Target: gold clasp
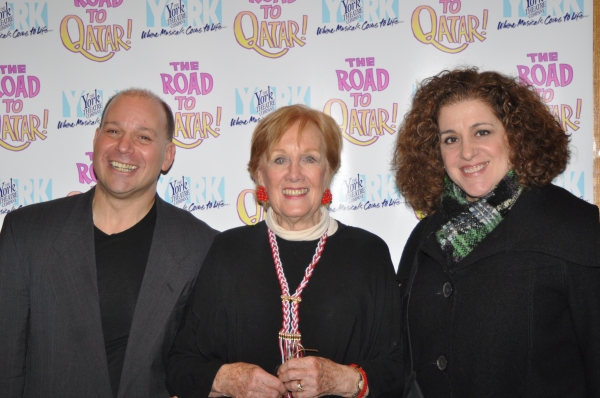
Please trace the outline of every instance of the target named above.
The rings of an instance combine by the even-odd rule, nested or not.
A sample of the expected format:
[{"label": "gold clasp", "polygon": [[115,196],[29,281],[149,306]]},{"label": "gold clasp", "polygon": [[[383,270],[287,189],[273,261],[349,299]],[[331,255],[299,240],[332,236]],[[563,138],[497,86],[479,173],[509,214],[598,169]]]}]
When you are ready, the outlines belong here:
[{"label": "gold clasp", "polygon": [[299,297],[289,296],[285,295],[281,295],[281,299],[284,301],[289,301],[297,303],[301,302],[301,298]]},{"label": "gold clasp", "polygon": [[301,339],[301,334],[299,333],[293,333],[279,332],[279,338],[282,339],[296,341],[300,341]]}]

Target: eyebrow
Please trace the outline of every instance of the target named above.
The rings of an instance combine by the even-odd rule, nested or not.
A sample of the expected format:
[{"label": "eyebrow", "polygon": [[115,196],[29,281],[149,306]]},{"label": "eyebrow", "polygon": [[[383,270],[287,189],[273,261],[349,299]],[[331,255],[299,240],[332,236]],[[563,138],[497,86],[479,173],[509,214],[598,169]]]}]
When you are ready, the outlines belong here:
[{"label": "eyebrow", "polygon": [[[153,129],[140,125],[136,125],[135,129],[139,131],[143,131],[153,133],[151,134],[157,135],[156,131]],[[122,127],[122,124],[118,121],[107,121],[103,124],[106,126],[107,125],[114,125],[118,127]]]},{"label": "eyebrow", "polygon": [[[484,125],[495,126],[491,123],[487,122],[479,122],[469,126],[469,129],[471,129],[479,127]],[[448,129],[439,133],[440,136],[450,133],[454,132],[456,131],[452,129]]]},{"label": "eyebrow", "polygon": [[[305,151],[303,151],[303,153],[314,152],[320,153],[320,149],[316,148],[309,148]],[[272,154],[276,152],[281,153],[287,153],[285,150],[281,149],[274,149],[271,151],[271,155]]]}]

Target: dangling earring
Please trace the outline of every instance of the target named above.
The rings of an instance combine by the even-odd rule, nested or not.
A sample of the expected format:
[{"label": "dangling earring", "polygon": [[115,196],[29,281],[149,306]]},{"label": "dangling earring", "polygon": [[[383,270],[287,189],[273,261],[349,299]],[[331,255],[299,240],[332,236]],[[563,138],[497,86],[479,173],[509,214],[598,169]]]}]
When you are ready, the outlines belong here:
[{"label": "dangling earring", "polygon": [[332,194],[329,188],[328,188],[324,191],[323,196],[321,202],[322,205],[326,205],[332,202]]},{"label": "dangling earring", "polygon": [[263,202],[268,202],[268,194],[266,188],[263,186],[259,185],[256,190],[256,197],[258,201]]}]

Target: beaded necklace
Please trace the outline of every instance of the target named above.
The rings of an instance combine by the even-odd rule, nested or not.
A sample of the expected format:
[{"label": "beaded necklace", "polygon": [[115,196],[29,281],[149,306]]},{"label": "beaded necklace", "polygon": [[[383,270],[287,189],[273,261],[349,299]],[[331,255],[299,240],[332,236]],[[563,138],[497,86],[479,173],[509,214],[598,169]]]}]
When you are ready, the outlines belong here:
[{"label": "beaded necklace", "polygon": [[282,363],[291,358],[298,358],[303,356],[303,348],[301,342],[301,335],[299,329],[299,304],[301,301],[301,295],[309,280],[317,263],[319,262],[328,236],[326,230],[319,240],[316,250],[311,262],[306,269],[302,281],[298,286],[294,294],[290,295],[288,283],[284,274],[275,235],[272,230],[268,228],[269,241],[276,270],[281,289],[282,310],[283,316],[282,328],[279,334],[279,344],[282,357]]}]

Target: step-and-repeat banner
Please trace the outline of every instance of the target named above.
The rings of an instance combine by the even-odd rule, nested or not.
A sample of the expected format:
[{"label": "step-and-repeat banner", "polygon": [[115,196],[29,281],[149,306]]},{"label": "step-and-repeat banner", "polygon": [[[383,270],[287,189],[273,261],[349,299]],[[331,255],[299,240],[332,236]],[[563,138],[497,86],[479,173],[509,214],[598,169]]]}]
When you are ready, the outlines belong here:
[{"label": "step-and-repeat banner", "polygon": [[158,194],[168,202],[186,210],[220,230],[260,221],[265,214],[253,199],[253,184],[246,171],[251,133],[259,120],[274,109],[299,102],[334,116],[344,136],[343,165],[334,181],[331,211],[337,220],[375,232],[388,243],[395,264],[417,219],[398,193],[389,167],[397,130],[418,82],[445,69],[468,65],[518,76],[524,83],[533,85],[572,138],[572,156],[568,169],[553,182],[592,203],[593,197],[592,0],[97,0],[29,1],[0,2],[0,224],[7,213],[17,208],[89,190],[95,183],[91,157],[93,135],[108,97],[128,87],[149,88],[167,101],[175,113],[177,154],[173,169],[158,181]]}]

